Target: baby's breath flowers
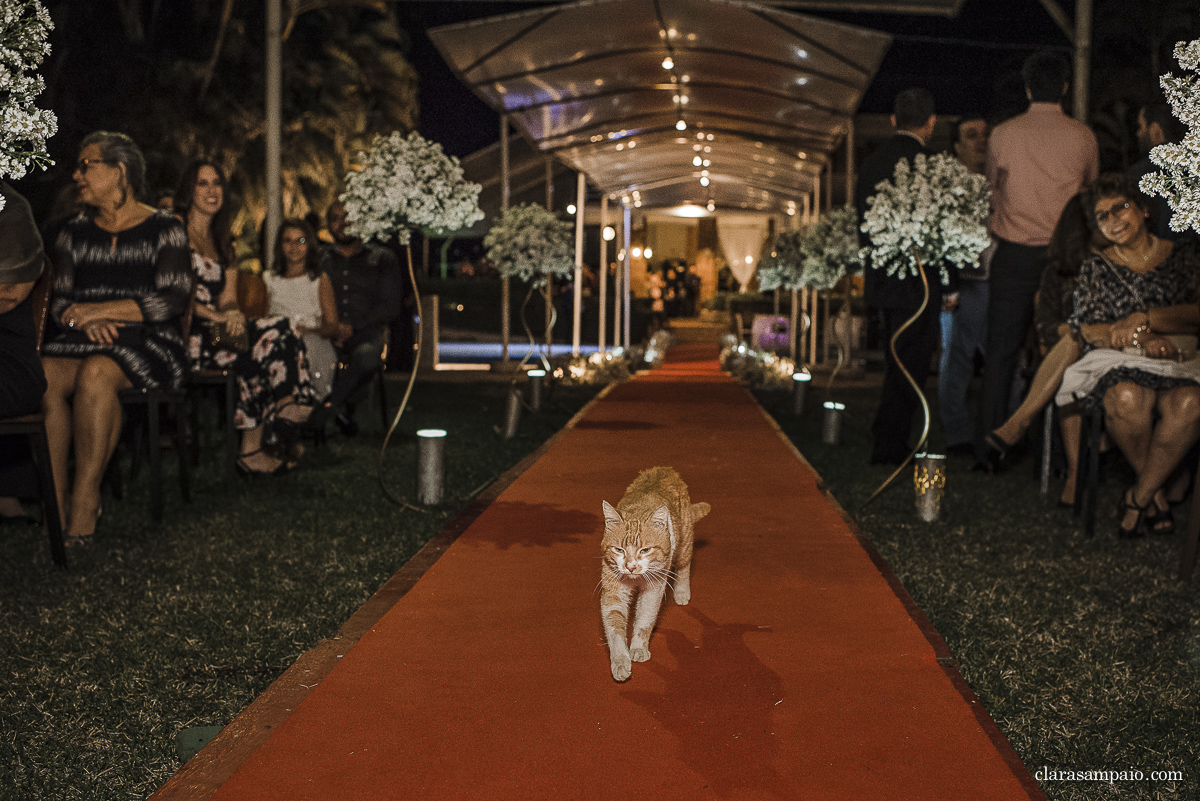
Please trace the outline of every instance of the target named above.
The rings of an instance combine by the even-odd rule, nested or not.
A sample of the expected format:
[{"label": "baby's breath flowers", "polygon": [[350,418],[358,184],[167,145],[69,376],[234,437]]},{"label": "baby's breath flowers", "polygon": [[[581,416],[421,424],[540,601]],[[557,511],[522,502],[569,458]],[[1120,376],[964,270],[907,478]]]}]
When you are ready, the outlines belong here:
[{"label": "baby's breath flowers", "polygon": [[[1195,75],[1177,76],[1168,74],[1161,77],[1161,84],[1175,116],[1187,125],[1188,132],[1182,142],[1165,144],[1154,147],[1150,153],[1150,160],[1164,171],[1146,174],[1140,181],[1141,190],[1151,196],[1157,195],[1166,198],[1173,211],[1169,227],[1175,231],[1183,231],[1189,228],[1200,231],[1200,82]],[[1174,55],[1184,69],[1193,73],[1200,69],[1200,39],[1189,42],[1180,42],[1175,46]]]},{"label": "baby's breath flowers", "polygon": [[484,240],[487,255],[502,275],[527,280],[537,278],[539,283],[548,274],[566,275],[574,271],[573,228],[571,223],[559,219],[555,214],[536,204],[523,204],[507,209],[489,231]]},{"label": "baby's breath flowers", "polygon": [[760,291],[769,291],[780,289],[791,291],[801,289],[805,284],[803,280],[803,256],[801,252],[800,243],[804,232],[798,230],[781,232],[776,238],[771,254],[761,261],[757,273]]},{"label": "baby's breath flowers", "polygon": [[785,232],[776,239],[773,256],[759,271],[760,288],[764,290],[779,288],[791,290],[807,287],[819,290],[832,289],[845,274],[858,272],[862,267],[863,261],[858,242],[857,229],[858,223],[857,212],[851,207],[839,207],[800,231]]},{"label": "baby's breath flowers", "polygon": [[964,267],[977,265],[979,256],[990,243],[984,221],[988,214],[991,192],[985,177],[970,172],[956,158],[942,154],[930,156],[916,155],[911,168],[906,160],[897,161],[893,180],[878,183],[875,195],[868,199],[861,230],[869,236],[871,244],[862,254],[870,257],[872,269],[886,269],[888,275],[917,276],[917,257],[925,264],[938,263],[945,279],[948,264]]},{"label": "baby's breath flowers", "polygon": [[[44,88],[44,78],[33,73],[50,51],[48,37],[53,25],[50,15],[37,0],[0,0],[0,178],[23,178],[32,164],[45,168],[53,163],[45,149],[46,140],[57,132],[57,121],[53,112],[35,107],[33,101]],[[4,205],[4,199],[0,195],[0,211]]]},{"label": "baby's breath flowers", "polygon": [[414,228],[441,235],[466,228],[485,216],[477,204],[481,186],[465,180],[458,159],[445,154],[439,144],[428,141],[414,131],[406,137],[394,131],[390,136],[377,135],[373,141],[370,152],[361,156],[364,167],[346,177],[346,190],[340,197],[346,206],[351,233],[365,240],[385,240],[395,235],[401,244],[407,245]]}]

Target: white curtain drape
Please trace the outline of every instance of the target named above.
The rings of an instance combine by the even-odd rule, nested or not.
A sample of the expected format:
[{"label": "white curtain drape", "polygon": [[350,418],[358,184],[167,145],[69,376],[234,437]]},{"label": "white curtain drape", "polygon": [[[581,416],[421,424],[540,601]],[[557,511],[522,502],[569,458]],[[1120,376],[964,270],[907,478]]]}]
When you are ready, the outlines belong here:
[{"label": "white curtain drape", "polygon": [[727,259],[731,270],[741,286],[741,291],[746,291],[748,282],[757,268],[762,247],[768,232],[767,217],[757,218],[740,217],[733,219],[726,219],[718,217],[716,222],[721,245]]}]

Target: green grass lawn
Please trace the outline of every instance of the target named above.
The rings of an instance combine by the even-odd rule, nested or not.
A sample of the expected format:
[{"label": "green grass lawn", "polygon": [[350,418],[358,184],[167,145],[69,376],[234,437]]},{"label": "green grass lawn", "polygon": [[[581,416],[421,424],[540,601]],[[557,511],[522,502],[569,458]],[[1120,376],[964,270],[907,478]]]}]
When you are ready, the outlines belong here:
[{"label": "green grass lawn", "polygon": [[538,447],[597,391],[559,388],[541,415],[524,417],[518,437],[506,442],[493,429],[503,421],[506,384],[419,383],[388,451],[385,476],[394,495],[415,496],[415,446],[411,433],[422,427],[446,428],[446,503],[427,514],[403,510],[383,497],[376,477],[382,435],[377,408],[358,410],[364,433],[353,439],[333,437],[298,470],[283,476],[221,481],[219,443],[206,449],[190,507],[179,502],[173,457],[166,457],[167,518],[162,526],[149,523],[145,480],[130,482],[125,501],[106,500],[96,542],[81,552],[72,549],[70,570],[55,569],[39,527],[29,526],[0,529],[0,799],[142,799],[152,793],[180,767],[175,737],[185,727],[226,725],[304,652],[337,629],[480,489]]},{"label": "green grass lawn", "polygon": [[[1045,766],[1052,769],[1165,770],[1183,771],[1182,782],[1041,782],[1050,799],[1200,799],[1200,576],[1185,586],[1176,579],[1182,533],[1124,542],[1114,539],[1116,503],[1129,475],[1114,467],[1102,488],[1096,536],[1088,541],[1070,510],[1055,505],[1062,485],[1053,481],[1049,496],[1039,496],[1031,456],[1007,472],[993,476],[970,471],[971,460],[950,458],[942,520],[928,525],[916,519],[911,467],[867,507],[862,505],[892,469],[868,466],[869,428],[876,406],[878,390],[834,391],[847,406],[840,445],[821,444],[821,408],[816,402],[798,419],[791,415],[789,397],[759,392],[760,398],[892,568],[951,649],[964,676],[1032,773]],[[1187,506],[1176,509],[1177,526],[1182,529]]]}]

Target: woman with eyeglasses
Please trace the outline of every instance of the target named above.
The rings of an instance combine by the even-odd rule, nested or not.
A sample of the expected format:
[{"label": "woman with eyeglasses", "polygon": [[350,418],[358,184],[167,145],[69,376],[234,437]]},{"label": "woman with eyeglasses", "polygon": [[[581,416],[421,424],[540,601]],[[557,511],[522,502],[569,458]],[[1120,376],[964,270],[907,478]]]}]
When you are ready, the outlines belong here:
[{"label": "woman with eyeglasses", "polygon": [[293,329],[303,338],[308,358],[309,370],[316,397],[322,399],[330,393],[337,360],[330,338],[337,334],[338,318],[334,292],[329,277],[322,272],[317,262],[317,237],[310,224],[298,217],[282,221],[276,237],[273,267],[263,275],[267,293],[267,309],[269,315],[288,318]]},{"label": "woman with eyeglasses", "polygon": [[1111,243],[1082,264],[1069,327],[1083,344],[1083,357],[1066,371],[1056,400],[1061,406],[1074,401],[1103,406],[1106,430],[1135,470],[1137,481],[1123,496],[1118,536],[1139,537],[1145,530],[1169,534],[1175,526],[1163,486],[1200,435],[1200,360],[1195,359],[1197,329],[1200,325],[1197,286],[1200,275],[1200,253],[1192,244],[1175,244],[1154,235],[1148,227],[1146,202],[1124,174],[1101,175],[1085,192],[1090,224]]},{"label": "woman with eyeglasses", "polygon": [[[60,509],[65,509],[69,544],[82,543],[93,534],[100,514],[100,481],[120,435],[122,413],[117,391],[128,388],[181,388],[185,372],[185,350],[179,321],[191,296],[193,278],[188,262],[186,233],[177,218],[139,202],[144,183],[145,163],[139,147],[125,134],[99,131],[84,137],[73,174],[84,210],[66,223],[59,233],[52,250],[56,275],[48,332],[41,352],[48,385],[43,404]],[[74,483],[68,483],[68,462],[72,440],[76,449]]]},{"label": "woman with eyeglasses", "polygon": [[236,466],[241,475],[276,474],[289,469],[289,462],[264,447],[265,430],[274,423],[300,424],[308,418],[316,398],[310,378],[304,344],[285,317],[273,316],[248,320],[238,307],[238,270],[234,262],[226,177],[218,164],[203,160],[192,163],[183,174],[173,207],[186,224],[191,263],[197,282],[194,304],[194,322],[188,344],[189,358],[192,368],[231,370],[237,377],[239,391],[234,422],[241,433],[240,455]]}]

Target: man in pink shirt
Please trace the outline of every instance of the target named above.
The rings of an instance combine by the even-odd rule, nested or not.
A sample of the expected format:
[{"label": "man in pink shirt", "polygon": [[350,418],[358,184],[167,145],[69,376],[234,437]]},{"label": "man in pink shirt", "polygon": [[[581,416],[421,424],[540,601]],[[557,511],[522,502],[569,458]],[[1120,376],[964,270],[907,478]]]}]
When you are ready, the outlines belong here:
[{"label": "man in pink shirt", "polygon": [[1040,51],[1028,57],[1021,70],[1031,104],[1028,111],[997,126],[990,135],[985,172],[993,191],[991,230],[998,243],[991,263],[982,415],[985,433],[991,431],[1007,419],[1010,413],[1010,391],[1019,352],[1032,319],[1035,295],[1039,285],[1045,251],[1054,228],[1068,200],[1099,175],[1098,140],[1088,126],[1065,115],[1061,105],[1069,84],[1070,65],[1064,56],[1054,51]]}]

